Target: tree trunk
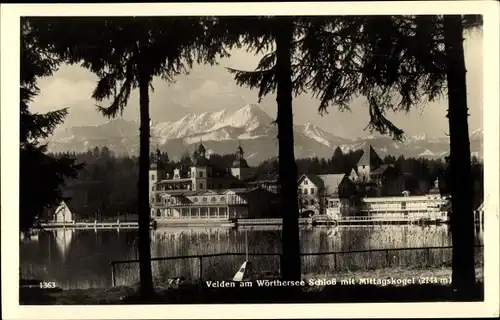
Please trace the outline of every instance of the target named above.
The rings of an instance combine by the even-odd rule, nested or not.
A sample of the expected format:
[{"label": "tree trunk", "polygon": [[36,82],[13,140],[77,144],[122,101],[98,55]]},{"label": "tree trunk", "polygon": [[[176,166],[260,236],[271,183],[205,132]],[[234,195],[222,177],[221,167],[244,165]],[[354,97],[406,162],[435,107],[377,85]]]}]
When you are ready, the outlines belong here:
[{"label": "tree trunk", "polygon": [[453,247],[452,260],[452,284],[462,297],[468,292],[475,283],[474,254],[474,223],[472,203],[473,195],[471,169],[471,160],[468,125],[468,113],[466,89],[466,71],[464,58],[462,17],[458,15],[444,15],[444,39],[445,43],[449,107],[448,112],[450,139],[451,199],[452,204],[451,227]]},{"label": "tree trunk", "polygon": [[279,176],[278,180],[281,208],[283,220],[282,243],[283,257],[281,267],[281,274],[283,279],[288,280],[300,280],[301,276],[301,267],[299,233],[299,226],[298,221],[299,215],[297,185],[297,168],[294,153],[293,124],[292,99],[292,80],[291,53],[293,37],[293,24],[290,18],[277,18],[276,41],[276,49],[277,57],[276,61],[277,93],[277,116],[279,151]]},{"label": "tree trunk", "polygon": [[150,220],[149,187],[148,181],[149,173],[149,160],[150,138],[149,96],[149,85],[151,77],[147,69],[147,62],[139,64],[140,71],[139,78],[140,112],[140,147],[139,166],[138,189],[138,245],[139,257],[140,279],[140,294],[141,298],[146,299],[150,298],[154,293],[152,274],[151,261],[150,234]]}]

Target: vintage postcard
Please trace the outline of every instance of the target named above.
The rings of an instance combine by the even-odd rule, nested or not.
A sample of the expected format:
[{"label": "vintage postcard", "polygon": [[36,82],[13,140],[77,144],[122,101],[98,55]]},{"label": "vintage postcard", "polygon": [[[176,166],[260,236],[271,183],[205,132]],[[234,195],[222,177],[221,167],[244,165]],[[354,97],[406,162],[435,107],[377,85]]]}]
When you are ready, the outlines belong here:
[{"label": "vintage postcard", "polygon": [[144,4],[2,5],[1,69],[2,97],[2,309],[8,319],[224,318],[329,317],[499,316],[498,118],[499,56],[498,3],[486,1],[440,2],[377,2]]}]

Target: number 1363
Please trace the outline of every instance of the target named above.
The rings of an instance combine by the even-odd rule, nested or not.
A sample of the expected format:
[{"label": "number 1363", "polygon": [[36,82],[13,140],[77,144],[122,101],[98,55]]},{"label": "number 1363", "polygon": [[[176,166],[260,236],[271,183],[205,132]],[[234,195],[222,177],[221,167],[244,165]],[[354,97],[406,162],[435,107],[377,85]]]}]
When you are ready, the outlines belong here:
[{"label": "number 1363", "polygon": [[56,283],[54,282],[40,282],[40,288],[43,289],[49,289],[56,288]]}]

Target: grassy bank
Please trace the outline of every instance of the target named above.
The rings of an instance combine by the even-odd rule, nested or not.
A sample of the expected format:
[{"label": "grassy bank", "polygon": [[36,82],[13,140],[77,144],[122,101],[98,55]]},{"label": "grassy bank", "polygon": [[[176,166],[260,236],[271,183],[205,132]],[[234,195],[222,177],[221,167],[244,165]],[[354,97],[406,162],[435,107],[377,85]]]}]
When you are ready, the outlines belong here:
[{"label": "grassy bank", "polygon": [[[187,303],[249,303],[294,302],[394,302],[457,301],[457,296],[450,286],[451,268],[434,268],[430,269],[382,269],[370,271],[343,272],[334,274],[304,274],[305,286],[292,288],[275,286],[267,287],[255,284],[251,287],[219,288],[208,288],[205,283],[186,283],[174,288],[163,283],[156,283],[157,297],[148,303],[172,304]],[[20,292],[20,304],[51,304],[55,305],[64,304],[81,305],[104,304],[128,304],[141,303],[135,295],[137,286],[119,286],[121,287],[72,290],[65,290],[55,293],[47,293],[40,290],[24,290]],[[479,266],[476,270],[477,287],[471,288],[469,300],[474,301],[481,301],[483,297],[483,268]],[[319,281],[330,280],[330,285],[322,285]],[[363,279],[373,279],[373,284],[366,284]],[[382,280],[388,281],[392,280],[392,284],[384,285]],[[307,285],[310,279],[315,282],[312,286]],[[337,284],[331,285],[334,278]]]}]

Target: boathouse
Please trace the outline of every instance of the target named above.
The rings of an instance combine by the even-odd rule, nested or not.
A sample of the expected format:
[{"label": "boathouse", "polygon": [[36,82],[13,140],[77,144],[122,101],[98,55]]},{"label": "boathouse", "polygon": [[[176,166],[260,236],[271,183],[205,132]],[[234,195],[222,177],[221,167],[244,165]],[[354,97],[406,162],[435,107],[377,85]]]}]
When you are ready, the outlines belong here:
[{"label": "boathouse", "polygon": [[60,205],[56,208],[52,216],[52,222],[61,223],[72,223],[74,222],[74,218],[73,213],[70,209],[66,201],[62,201]]}]

